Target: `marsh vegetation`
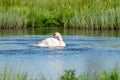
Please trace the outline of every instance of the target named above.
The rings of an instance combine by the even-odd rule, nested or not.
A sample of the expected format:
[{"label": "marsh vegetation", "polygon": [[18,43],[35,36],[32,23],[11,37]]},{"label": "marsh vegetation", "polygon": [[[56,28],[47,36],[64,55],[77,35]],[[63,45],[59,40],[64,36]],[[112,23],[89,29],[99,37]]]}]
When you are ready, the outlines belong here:
[{"label": "marsh vegetation", "polygon": [[56,27],[60,27],[76,29],[90,29],[94,30],[95,29],[99,30],[106,29],[111,29],[113,30],[120,29],[120,0],[75,0],[77,1],[71,0],[0,0],[0,27],[1,29],[20,28],[35,28]]},{"label": "marsh vegetation", "polygon": [[[59,75],[58,74],[59,78],[56,80],[120,80],[120,77],[118,68],[115,68],[111,71],[102,71],[99,73],[97,73],[95,72],[88,75],[89,74],[83,74],[76,76],[75,71],[76,70],[65,70],[63,74]],[[39,76],[39,79],[37,78],[33,78],[27,75],[30,73],[24,72],[20,73],[22,72],[17,72],[14,70],[11,69],[13,68],[9,69],[5,68],[3,72],[0,72],[0,80],[43,80],[47,80],[44,76],[43,74],[40,78]],[[50,80],[52,80],[51,78]],[[33,74],[34,76],[34,73]]]}]

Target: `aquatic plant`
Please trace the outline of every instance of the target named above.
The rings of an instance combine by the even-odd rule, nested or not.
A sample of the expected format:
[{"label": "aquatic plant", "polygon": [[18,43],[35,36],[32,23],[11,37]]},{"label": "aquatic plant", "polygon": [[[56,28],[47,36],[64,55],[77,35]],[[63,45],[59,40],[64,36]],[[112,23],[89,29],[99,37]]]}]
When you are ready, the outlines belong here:
[{"label": "aquatic plant", "polygon": [[60,76],[60,80],[120,80],[120,77],[118,67],[116,67],[111,71],[104,71],[106,70],[99,72],[101,73],[96,73],[86,74],[82,74],[78,76],[75,75],[75,70],[65,70],[65,73],[64,74]]},{"label": "aquatic plant", "polygon": [[[85,73],[77,76],[75,73],[75,70],[65,70],[63,74],[61,76],[60,74],[58,80],[120,80],[120,78],[119,71],[117,67],[116,67],[111,71],[104,71],[106,70],[96,73],[89,74]],[[46,79],[43,75],[39,78],[41,79],[35,78],[31,78],[33,77],[28,76],[29,73],[15,69],[7,67],[5,67],[3,71],[0,72],[0,80],[47,80],[47,77]],[[34,71],[33,74],[34,76]]]},{"label": "aquatic plant", "polygon": [[27,80],[28,79],[27,75],[29,74],[25,72],[17,72],[17,69],[12,70],[14,69],[12,68],[11,68],[7,66],[6,66],[3,71],[0,72],[0,80]]},{"label": "aquatic plant", "polygon": [[114,30],[120,29],[120,0],[75,0],[77,1],[71,0],[0,0],[0,28],[32,28],[51,27],[60,27],[78,29],[90,29],[94,30],[95,29],[99,30],[104,29],[116,29]]},{"label": "aquatic plant", "polygon": [[65,70],[65,72],[60,78],[60,80],[77,80],[77,77],[75,75],[75,70]]}]

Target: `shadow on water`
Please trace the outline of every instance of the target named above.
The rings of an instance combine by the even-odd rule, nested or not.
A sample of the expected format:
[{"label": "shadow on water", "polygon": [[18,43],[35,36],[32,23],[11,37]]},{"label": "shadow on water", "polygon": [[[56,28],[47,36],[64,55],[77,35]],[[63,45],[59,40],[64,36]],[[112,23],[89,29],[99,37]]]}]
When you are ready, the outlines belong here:
[{"label": "shadow on water", "polygon": [[16,36],[31,35],[45,35],[52,34],[57,31],[58,32],[62,33],[63,35],[78,36],[90,36],[105,37],[120,37],[120,31],[118,30],[84,30],[70,29],[65,29],[58,28],[54,29],[34,29],[20,30],[22,29],[16,30],[0,30],[0,34],[1,38],[3,36]]}]

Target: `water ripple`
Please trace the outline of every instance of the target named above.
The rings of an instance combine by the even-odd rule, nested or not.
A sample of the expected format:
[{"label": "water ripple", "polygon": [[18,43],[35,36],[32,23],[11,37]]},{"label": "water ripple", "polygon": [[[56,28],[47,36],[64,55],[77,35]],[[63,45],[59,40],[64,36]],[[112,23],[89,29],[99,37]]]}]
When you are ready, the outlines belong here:
[{"label": "water ripple", "polygon": [[[5,64],[11,62],[12,65],[15,66],[13,63],[14,62],[18,63],[21,67],[22,64],[23,68],[28,69],[28,71],[34,72],[34,70],[38,71],[40,71],[36,69],[44,70],[42,73],[45,75],[49,75],[49,74],[45,72],[49,72],[50,74],[56,72],[58,69],[58,71],[68,69],[75,69],[82,72],[89,72],[93,70],[97,70],[96,71],[103,69],[107,69],[111,67],[113,68],[116,63],[119,63],[120,65],[120,47],[119,42],[120,44],[120,38],[106,38],[94,37],[68,36],[63,36],[64,41],[65,41],[67,46],[66,47],[62,49],[51,48],[47,48],[35,47],[31,45],[34,44],[35,44],[42,40],[46,38],[48,36],[29,36],[27,37],[16,37],[0,38],[0,65],[4,63]],[[33,68],[33,67],[38,67],[34,69]],[[57,75],[56,73],[55,75]]]}]

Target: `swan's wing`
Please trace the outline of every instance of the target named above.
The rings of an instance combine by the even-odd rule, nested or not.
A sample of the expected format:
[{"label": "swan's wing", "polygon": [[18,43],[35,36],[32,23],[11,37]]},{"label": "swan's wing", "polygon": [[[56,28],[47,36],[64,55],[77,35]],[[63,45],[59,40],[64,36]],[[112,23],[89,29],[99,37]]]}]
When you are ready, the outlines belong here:
[{"label": "swan's wing", "polygon": [[38,46],[43,47],[54,47],[59,45],[59,41],[57,39],[53,38],[48,38],[44,40],[40,42],[39,42]]},{"label": "swan's wing", "polygon": [[35,45],[32,46],[41,47],[46,47],[48,44],[48,40],[49,42],[48,38],[44,40],[43,40],[37,44]]}]

